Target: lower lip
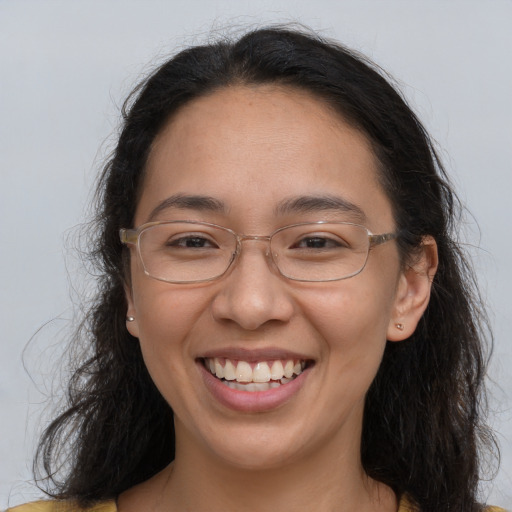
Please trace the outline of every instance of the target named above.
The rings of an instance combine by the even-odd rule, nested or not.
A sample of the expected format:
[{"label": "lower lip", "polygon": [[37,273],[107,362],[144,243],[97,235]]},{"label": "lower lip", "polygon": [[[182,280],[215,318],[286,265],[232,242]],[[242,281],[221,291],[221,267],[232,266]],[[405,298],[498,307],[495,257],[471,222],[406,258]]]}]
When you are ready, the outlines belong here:
[{"label": "lower lip", "polygon": [[204,366],[200,360],[197,363],[206,386],[212,395],[223,405],[233,410],[244,412],[252,413],[269,411],[277,408],[288,402],[302,387],[309,372],[310,368],[307,368],[299,375],[290,382],[265,391],[256,391],[252,392],[233,389],[224,384],[222,381],[212,375]]}]

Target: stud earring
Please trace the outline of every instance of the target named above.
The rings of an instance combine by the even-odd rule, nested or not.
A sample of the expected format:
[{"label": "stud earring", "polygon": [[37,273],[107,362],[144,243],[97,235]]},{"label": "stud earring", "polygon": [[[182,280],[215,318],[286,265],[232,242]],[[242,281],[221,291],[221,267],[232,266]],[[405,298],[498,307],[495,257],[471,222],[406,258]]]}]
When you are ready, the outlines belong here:
[{"label": "stud earring", "polygon": [[132,322],[136,319],[132,316],[127,316],[126,319],[127,322]]},{"label": "stud earring", "polygon": [[403,331],[404,329],[404,324],[398,323],[395,324],[395,325],[398,330]]}]

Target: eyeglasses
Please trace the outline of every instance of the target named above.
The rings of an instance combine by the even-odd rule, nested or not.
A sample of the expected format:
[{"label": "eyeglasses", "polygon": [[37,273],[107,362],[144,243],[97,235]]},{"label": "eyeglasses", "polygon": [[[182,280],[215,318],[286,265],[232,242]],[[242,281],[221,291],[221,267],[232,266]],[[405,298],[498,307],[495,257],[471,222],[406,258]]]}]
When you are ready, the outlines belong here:
[{"label": "eyeglasses", "polygon": [[396,238],[394,233],[374,235],[364,226],[351,223],[322,221],[289,225],[278,229],[268,236],[238,234],[230,229],[210,223],[184,220],[145,223],[136,229],[119,229],[121,243],[136,246],[145,273],[152,278],[170,283],[185,284],[212,281],[224,275],[240,255],[243,241],[269,242],[269,249],[266,253],[282,276],[292,280],[308,282],[321,282],[341,280],[357,275],[364,269],[371,248]]}]

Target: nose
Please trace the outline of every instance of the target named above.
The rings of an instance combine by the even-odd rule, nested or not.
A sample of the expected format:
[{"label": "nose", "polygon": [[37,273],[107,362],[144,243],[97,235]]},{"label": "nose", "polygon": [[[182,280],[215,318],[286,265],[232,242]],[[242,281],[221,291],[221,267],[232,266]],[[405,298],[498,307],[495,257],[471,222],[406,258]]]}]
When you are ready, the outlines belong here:
[{"label": "nose", "polygon": [[268,242],[254,238],[250,241],[245,239],[243,248],[229,273],[220,280],[220,289],[212,302],[212,310],[214,318],[219,321],[233,321],[245,330],[256,330],[260,327],[272,321],[285,323],[292,317],[294,308],[292,298],[288,290],[289,286],[281,276],[275,267],[267,251],[268,247]]}]

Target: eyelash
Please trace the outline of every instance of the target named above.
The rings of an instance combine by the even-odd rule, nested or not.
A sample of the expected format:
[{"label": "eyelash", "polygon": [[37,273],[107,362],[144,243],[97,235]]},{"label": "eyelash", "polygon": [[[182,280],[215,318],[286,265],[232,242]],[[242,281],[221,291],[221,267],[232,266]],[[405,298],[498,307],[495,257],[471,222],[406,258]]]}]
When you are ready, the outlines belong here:
[{"label": "eyelash", "polygon": [[168,241],[165,246],[171,247],[194,248],[204,248],[204,245],[199,246],[195,245],[191,246],[186,244],[191,241],[196,241],[205,242],[217,247],[219,246],[211,240],[206,237],[199,235],[185,235]]},{"label": "eyelash", "polygon": [[[319,234],[313,235],[308,234],[298,239],[298,241],[290,246],[289,249],[297,249],[306,250],[311,249],[326,250],[334,248],[340,248],[347,247],[346,243],[339,239],[335,239],[331,236]],[[208,237],[197,234],[198,235],[182,235],[178,238],[167,241],[166,246],[170,247],[190,249],[218,248],[220,244],[218,244]]]}]

